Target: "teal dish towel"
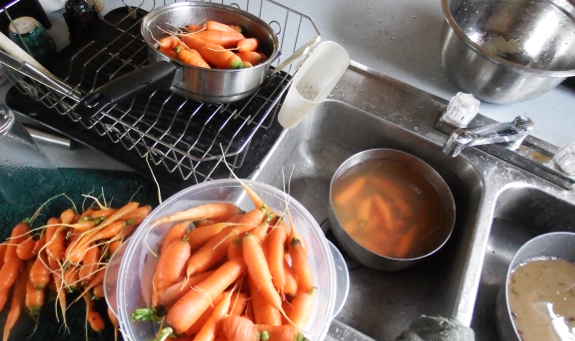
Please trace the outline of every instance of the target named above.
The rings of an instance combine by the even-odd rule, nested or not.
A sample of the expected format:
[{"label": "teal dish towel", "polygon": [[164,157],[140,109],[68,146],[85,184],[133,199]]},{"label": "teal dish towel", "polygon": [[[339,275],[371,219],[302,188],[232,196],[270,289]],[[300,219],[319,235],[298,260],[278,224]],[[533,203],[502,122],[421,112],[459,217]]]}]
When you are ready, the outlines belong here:
[{"label": "teal dish towel", "polygon": [[395,341],[475,341],[475,336],[472,329],[461,324],[457,319],[453,318],[439,317],[422,315],[411,323],[409,329],[403,332]]}]

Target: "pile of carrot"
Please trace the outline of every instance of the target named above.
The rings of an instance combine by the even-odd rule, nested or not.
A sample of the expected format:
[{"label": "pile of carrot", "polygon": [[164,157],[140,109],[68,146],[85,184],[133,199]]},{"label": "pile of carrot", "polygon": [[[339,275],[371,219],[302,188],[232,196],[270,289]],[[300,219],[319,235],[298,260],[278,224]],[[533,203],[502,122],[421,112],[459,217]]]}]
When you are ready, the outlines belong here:
[{"label": "pile of carrot", "polygon": [[[9,302],[9,308],[3,332],[3,341],[7,341],[22,312],[26,310],[35,319],[50,297],[55,297],[56,310],[59,307],[66,326],[66,311],[70,305],[83,298],[86,303],[86,321],[94,331],[101,332],[105,327],[104,319],[94,307],[93,299],[104,298],[103,282],[107,261],[126,239],[151,211],[151,207],[140,205],[136,202],[130,202],[119,208],[103,207],[91,208],[79,213],[72,209],[67,209],[58,216],[53,216],[43,225],[37,228],[31,228],[30,220],[21,221],[12,229],[10,237],[0,245],[0,311]],[[108,315],[114,326],[117,337],[118,324],[114,315],[108,309]],[[68,302],[67,294],[73,292],[78,294],[74,301]]]},{"label": "pile of carrot", "polygon": [[313,300],[316,290],[305,244],[286,216],[282,216],[275,212],[248,186],[241,183],[256,207],[250,211],[244,212],[232,203],[210,203],[194,207],[156,220],[153,225],[172,224],[161,245],[152,284],[151,299],[151,306],[138,309],[132,315],[133,320],[152,320],[161,321],[163,327],[153,340],[160,341],[168,339],[206,341],[216,340],[243,341],[296,341],[306,340],[303,330],[311,315]]},{"label": "pile of carrot", "polygon": [[257,39],[246,37],[241,33],[243,29],[236,25],[230,25],[224,24],[214,21],[208,21],[203,25],[187,25],[185,32],[171,35],[163,38],[158,41],[158,49],[165,55],[171,58],[177,59],[186,64],[206,68],[231,69],[237,69],[255,66],[259,64],[267,58],[262,52],[258,51],[259,43]]}]

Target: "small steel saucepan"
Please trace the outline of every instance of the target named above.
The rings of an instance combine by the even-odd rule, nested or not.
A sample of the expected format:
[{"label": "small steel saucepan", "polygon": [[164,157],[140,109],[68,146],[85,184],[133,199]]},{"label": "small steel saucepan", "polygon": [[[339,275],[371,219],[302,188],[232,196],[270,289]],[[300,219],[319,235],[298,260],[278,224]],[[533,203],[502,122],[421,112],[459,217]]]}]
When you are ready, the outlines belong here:
[{"label": "small steel saucepan", "polygon": [[[233,7],[211,3],[179,2],[155,8],[142,19],[141,33],[148,46],[148,56],[151,65],[140,68],[108,83],[88,94],[76,107],[76,111],[84,117],[92,117],[108,105],[155,89],[162,90],[170,90],[189,99],[211,103],[229,103],[248,97],[256,91],[269,73],[270,65],[279,55],[279,39],[273,29],[266,23],[257,17],[245,11]],[[202,68],[184,64],[160,53],[157,48],[157,41],[180,27],[184,27],[190,24],[200,24],[207,20],[213,20],[241,26],[247,31],[246,36],[257,38],[259,42],[259,50],[268,56],[267,60],[261,64],[250,68],[227,70]]]}]

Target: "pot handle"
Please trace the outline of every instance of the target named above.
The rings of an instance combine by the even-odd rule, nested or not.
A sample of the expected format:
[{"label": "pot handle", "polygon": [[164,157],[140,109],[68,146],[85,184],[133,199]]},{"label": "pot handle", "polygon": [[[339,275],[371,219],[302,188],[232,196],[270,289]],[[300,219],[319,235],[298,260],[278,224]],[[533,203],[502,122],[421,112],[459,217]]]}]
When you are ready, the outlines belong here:
[{"label": "pot handle", "polygon": [[100,112],[107,106],[115,103],[124,99],[131,98],[151,90],[157,90],[164,91],[170,89],[179,68],[177,64],[165,61],[161,61],[142,67],[109,82],[94,90],[83,98],[74,109],[81,117],[81,119],[90,119]]}]

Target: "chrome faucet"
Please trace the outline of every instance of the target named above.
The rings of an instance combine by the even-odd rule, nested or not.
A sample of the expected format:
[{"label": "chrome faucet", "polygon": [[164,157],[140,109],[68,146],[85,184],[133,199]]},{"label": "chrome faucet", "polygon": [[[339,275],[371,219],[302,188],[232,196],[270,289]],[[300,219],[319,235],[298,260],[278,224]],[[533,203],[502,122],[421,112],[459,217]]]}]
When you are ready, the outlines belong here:
[{"label": "chrome faucet", "polygon": [[453,131],[444,146],[443,151],[448,156],[456,157],[464,148],[482,145],[493,144],[501,144],[506,148],[512,150],[516,150],[521,144],[527,135],[529,131],[533,129],[534,125],[531,119],[524,116],[518,116],[511,122],[494,124],[469,130],[458,128]]}]

